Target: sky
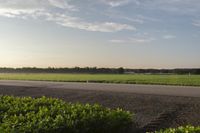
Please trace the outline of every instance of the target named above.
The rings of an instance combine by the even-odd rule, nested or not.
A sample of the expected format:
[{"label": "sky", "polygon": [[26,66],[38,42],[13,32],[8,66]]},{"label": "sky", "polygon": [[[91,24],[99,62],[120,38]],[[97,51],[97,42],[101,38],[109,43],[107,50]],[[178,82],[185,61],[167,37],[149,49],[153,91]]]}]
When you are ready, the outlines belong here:
[{"label": "sky", "polygon": [[73,67],[77,66],[82,67],[110,67],[141,68],[200,68],[200,0],[0,0],[0,67]]}]

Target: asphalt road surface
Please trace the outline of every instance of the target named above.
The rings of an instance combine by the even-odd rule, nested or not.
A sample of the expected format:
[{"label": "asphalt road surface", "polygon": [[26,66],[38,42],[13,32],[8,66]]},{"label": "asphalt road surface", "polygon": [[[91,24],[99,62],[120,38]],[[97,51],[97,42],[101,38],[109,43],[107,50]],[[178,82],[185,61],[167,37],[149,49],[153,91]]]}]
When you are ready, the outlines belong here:
[{"label": "asphalt road surface", "polygon": [[159,95],[176,96],[195,97],[200,97],[200,87],[182,86],[175,86],[155,85],[146,85],[126,84],[115,84],[95,83],[84,83],[64,82],[59,82],[39,81],[29,81],[9,80],[0,80],[0,86],[13,86],[20,87],[20,86],[24,87],[28,87],[47,88],[61,89],[78,90],[88,90],[101,91],[120,92],[132,93],[139,94],[144,94]]}]

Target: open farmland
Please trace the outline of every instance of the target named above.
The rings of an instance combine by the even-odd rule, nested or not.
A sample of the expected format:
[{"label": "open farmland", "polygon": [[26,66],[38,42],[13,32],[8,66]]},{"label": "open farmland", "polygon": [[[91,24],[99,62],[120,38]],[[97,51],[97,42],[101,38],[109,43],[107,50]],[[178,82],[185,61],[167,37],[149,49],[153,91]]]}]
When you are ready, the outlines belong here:
[{"label": "open farmland", "polygon": [[0,75],[0,79],[3,80],[27,80],[46,81],[53,81],[72,82],[87,82],[106,83],[116,83],[135,84],[146,84],[165,85],[172,85],[191,86],[200,86],[200,75],[161,75],[141,74],[55,74],[45,73],[41,74],[33,73],[1,73]]}]

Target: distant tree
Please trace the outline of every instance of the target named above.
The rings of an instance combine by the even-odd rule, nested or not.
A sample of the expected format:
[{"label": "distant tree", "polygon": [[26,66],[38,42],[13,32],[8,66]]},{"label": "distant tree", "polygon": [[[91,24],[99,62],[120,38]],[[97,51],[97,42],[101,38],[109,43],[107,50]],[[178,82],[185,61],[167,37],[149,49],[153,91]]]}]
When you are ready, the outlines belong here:
[{"label": "distant tree", "polygon": [[118,73],[120,74],[124,74],[124,69],[125,68],[121,67],[119,68],[118,69]]}]

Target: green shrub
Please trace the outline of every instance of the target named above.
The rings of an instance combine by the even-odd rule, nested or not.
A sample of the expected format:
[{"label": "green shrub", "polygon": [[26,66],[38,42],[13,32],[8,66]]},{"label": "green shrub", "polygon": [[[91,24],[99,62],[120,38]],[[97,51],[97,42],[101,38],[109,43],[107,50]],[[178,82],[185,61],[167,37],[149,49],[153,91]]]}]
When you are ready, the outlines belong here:
[{"label": "green shrub", "polygon": [[155,132],[156,133],[200,133],[200,127],[188,126],[185,127],[171,128],[159,131]]},{"label": "green shrub", "polygon": [[40,98],[22,97],[24,98],[9,96],[0,96],[0,133],[60,133],[102,133],[121,132],[125,132],[132,124],[132,120],[133,116],[130,112],[119,109],[112,110],[101,106],[96,104],[92,105],[87,104],[83,105],[78,103],[77,104],[67,103],[63,101],[58,99],[42,97]]}]

